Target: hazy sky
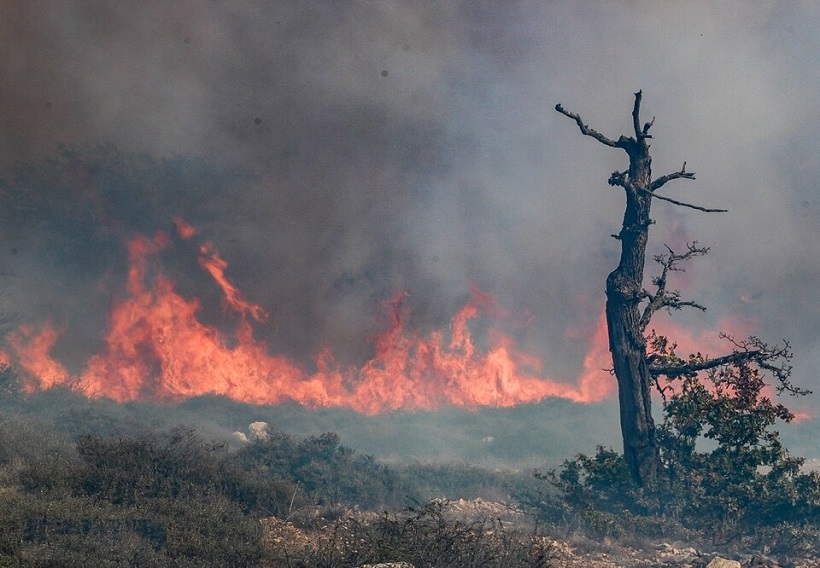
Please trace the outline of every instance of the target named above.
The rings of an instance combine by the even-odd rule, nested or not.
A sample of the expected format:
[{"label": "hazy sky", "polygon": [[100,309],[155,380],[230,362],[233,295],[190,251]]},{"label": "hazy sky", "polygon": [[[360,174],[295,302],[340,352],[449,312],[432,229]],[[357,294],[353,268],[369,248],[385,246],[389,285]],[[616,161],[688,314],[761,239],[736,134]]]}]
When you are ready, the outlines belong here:
[{"label": "hazy sky", "polygon": [[[630,133],[633,93],[642,88],[644,119],[656,116],[652,149],[656,176],[677,170],[685,160],[698,179],[673,181],[661,190],[667,196],[731,212],[711,215],[655,202],[649,250],[660,253],[664,243],[679,249],[692,239],[713,249],[674,284],[710,309],[680,320],[700,333],[737,318],[754,333],[773,341],[786,337],[795,347],[795,381],[817,391],[820,246],[817,152],[820,142],[820,7],[816,2],[481,2],[155,1],[135,2],[6,0],[0,7],[0,188],[6,201],[0,261],[8,276],[6,302],[26,322],[51,317],[70,332],[60,346],[68,364],[81,365],[83,348],[92,353],[103,332],[106,314],[125,277],[125,239],[171,227],[170,215],[180,215],[201,229],[230,264],[229,275],[249,298],[271,312],[270,324],[258,332],[279,352],[306,358],[325,343],[349,361],[367,358],[381,303],[397,290],[408,289],[415,328],[443,327],[476,284],[527,326],[517,330],[524,349],[544,359],[549,375],[571,381],[577,373],[604,302],[604,280],[617,261],[623,192],[605,183],[611,171],[626,168],[626,154],[581,136],[575,124],[552,109],[559,102],[611,138]],[[203,317],[218,323],[219,296],[202,283],[194,252],[179,242],[169,268],[183,292],[203,296]],[[803,406],[818,407],[816,396]]]}]

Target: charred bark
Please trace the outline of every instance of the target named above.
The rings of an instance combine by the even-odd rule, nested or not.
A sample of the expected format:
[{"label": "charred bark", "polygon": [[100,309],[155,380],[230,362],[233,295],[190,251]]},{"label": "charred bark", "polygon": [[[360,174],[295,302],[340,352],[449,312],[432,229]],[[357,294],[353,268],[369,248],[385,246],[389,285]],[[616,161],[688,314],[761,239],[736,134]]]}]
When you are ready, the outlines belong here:
[{"label": "charred bark", "polygon": [[[635,94],[632,114],[633,134],[613,140],[585,125],[579,115],[564,110],[560,104],[555,107],[558,112],[574,120],[583,134],[592,137],[607,146],[623,149],[629,157],[629,168],[622,172],[616,171],[610,176],[609,185],[622,187],[625,191],[626,205],[621,230],[615,237],[621,244],[621,253],[618,267],[610,273],[606,281],[606,314],[609,344],[619,393],[620,418],[625,460],[633,480],[640,485],[652,484],[656,478],[661,463],[655,437],[655,425],[651,411],[651,389],[654,379],[648,363],[644,316],[639,305],[648,295],[642,290],[649,228],[653,222],[650,216],[652,199],[658,197],[654,192],[673,179],[694,179],[694,174],[685,171],[685,163],[681,170],[652,180],[650,147],[647,140],[653,137],[648,133],[655,119],[641,126],[640,111],[642,95],[640,91]],[[705,211],[722,211],[708,209],[667,198],[662,198],[674,204]]]},{"label": "charred bark", "polygon": [[606,283],[606,314],[610,350],[612,354],[614,372],[618,381],[620,418],[625,459],[633,479],[641,485],[655,481],[660,458],[655,439],[655,426],[651,411],[651,379],[647,362],[646,342],[640,325],[641,317],[639,306],[642,296],[646,249],[651,221],[650,215],[652,195],[637,188],[648,189],[651,184],[651,158],[645,134],[641,136],[637,128],[641,96],[637,93],[633,112],[636,128],[636,137],[623,145],[631,161],[627,176],[618,178],[626,193],[626,204],[621,231],[618,236],[621,243],[621,256],[617,268],[609,274]]}]

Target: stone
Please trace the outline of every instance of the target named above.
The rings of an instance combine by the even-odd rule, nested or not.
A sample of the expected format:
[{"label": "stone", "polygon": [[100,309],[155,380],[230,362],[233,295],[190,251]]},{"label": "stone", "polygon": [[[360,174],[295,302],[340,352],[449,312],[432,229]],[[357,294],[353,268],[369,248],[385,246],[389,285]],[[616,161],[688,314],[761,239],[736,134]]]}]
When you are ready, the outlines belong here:
[{"label": "stone", "polygon": [[717,556],[706,565],[706,568],[742,568],[741,563],[735,560],[730,560]]},{"label": "stone", "polygon": [[249,436],[247,438],[263,442],[270,440],[270,435],[268,431],[268,423],[259,421],[261,422],[254,422],[249,425],[248,432]]}]

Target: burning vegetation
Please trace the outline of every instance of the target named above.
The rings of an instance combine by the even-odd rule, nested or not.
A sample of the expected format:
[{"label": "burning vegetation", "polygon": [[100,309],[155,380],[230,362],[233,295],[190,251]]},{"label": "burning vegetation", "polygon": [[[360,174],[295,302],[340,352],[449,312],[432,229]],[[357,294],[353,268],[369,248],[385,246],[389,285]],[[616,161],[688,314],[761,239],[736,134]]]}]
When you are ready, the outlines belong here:
[{"label": "burning vegetation", "polygon": [[[230,334],[200,321],[200,299],[183,297],[163,271],[159,254],[173,245],[172,236],[160,230],[152,237],[138,235],[127,241],[128,267],[125,296],[117,299],[111,309],[103,349],[89,358],[83,370],[75,377],[50,353],[63,332],[49,321],[39,325],[25,324],[9,334],[3,359],[22,370],[29,391],[65,385],[92,397],[105,397],[121,402],[138,400],[173,401],[209,394],[223,395],[239,401],[270,405],[292,400],[308,407],[345,406],[368,415],[391,410],[429,410],[448,405],[469,407],[488,406],[506,407],[556,396],[579,403],[600,401],[612,392],[615,384],[605,370],[608,356],[603,327],[593,336],[582,374],[574,385],[542,377],[543,361],[516,348],[513,339],[489,323],[488,349],[479,349],[469,327],[472,321],[498,314],[493,297],[474,288],[471,299],[452,317],[448,331],[438,330],[424,337],[406,328],[405,292],[400,292],[385,303],[390,326],[375,338],[373,357],[358,368],[341,365],[327,346],[314,359],[312,372],[288,357],[270,354],[266,344],[254,336],[254,325],[265,325],[270,319],[265,309],[247,300],[226,274],[228,263],[220,256],[213,243],[203,240],[198,247],[198,263],[221,292],[223,310],[236,324]],[[195,239],[198,230],[179,217],[173,218],[178,239]]]}]

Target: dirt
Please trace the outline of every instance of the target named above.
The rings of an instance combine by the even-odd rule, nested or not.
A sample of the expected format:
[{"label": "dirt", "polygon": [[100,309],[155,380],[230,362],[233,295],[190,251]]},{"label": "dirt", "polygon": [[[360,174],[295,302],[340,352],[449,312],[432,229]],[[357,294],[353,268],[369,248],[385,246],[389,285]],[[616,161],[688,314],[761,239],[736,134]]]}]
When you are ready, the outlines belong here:
[{"label": "dirt", "polygon": [[[640,546],[630,546],[611,540],[597,541],[582,537],[559,538],[554,536],[537,536],[540,547],[550,551],[549,567],[562,568],[636,568],[640,567],[705,568],[717,558],[736,562],[743,568],[820,568],[820,557],[818,553],[798,558],[780,554],[770,554],[765,550],[732,551],[711,549],[695,544],[676,542],[642,542]],[[333,530],[333,522],[314,523],[312,529],[300,528],[292,522],[271,517],[262,520],[265,542],[269,547],[294,551],[308,549],[328,542],[328,532]],[[513,505],[479,499],[469,500],[444,501],[448,515],[461,520],[493,519],[508,527],[526,526],[529,520],[523,512]],[[379,514],[349,511],[345,514],[360,521],[374,520]],[[724,563],[723,566],[739,566],[735,563]],[[711,567],[721,564],[716,561]]]}]

